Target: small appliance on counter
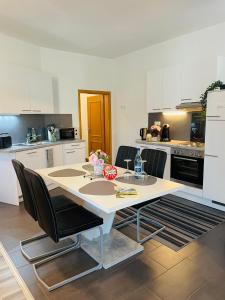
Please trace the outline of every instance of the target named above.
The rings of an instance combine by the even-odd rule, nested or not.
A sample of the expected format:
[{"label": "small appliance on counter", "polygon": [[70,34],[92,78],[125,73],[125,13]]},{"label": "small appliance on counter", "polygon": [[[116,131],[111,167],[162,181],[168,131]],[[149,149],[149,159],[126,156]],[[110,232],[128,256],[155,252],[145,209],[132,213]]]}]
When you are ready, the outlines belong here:
[{"label": "small appliance on counter", "polygon": [[170,137],[170,125],[168,124],[163,124],[163,125],[161,133],[161,140],[159,141],[165,142],[169,142],[171,140]]},{"label": "small appliance on counter", "polygon": [[8,133],[1,133],[0,136],[0,149],[10,148],[12,145],[12,140],[11,136],[8,135]]},{"label": "small appliance on counter", "polygon": [[141,128],[140,131],[140,135],[142,140],[146,140],[147,133],[148,129],[146,128]]},{"label": "small appliance on counter", "polygon": [[75,132],[74,128],[61,128],[60,130],[59,128],[59,133],[61,141],[62,140],[68,140],[66,139],[70,140],[75,139]]}]

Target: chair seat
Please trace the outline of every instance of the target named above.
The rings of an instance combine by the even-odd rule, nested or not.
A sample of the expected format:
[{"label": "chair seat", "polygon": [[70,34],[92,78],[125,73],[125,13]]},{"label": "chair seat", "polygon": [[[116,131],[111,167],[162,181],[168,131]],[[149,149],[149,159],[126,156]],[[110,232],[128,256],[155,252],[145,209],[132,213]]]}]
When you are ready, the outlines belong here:
[{"label": "chair seat", "polygon": [[103,219],[99,217],[87,210],[81,206],[77,205],[79,206],[73,208],[57,212],[56,215],[56,222],[59,235],[60,239],[61,238],[78,233],[82,231],[90,229],[103,224]]},{"label": "chair seat", "polygon": [[133,208],[137,209],[142,208],[142,207],[147,205],[150,204],[154,203],[154,202],[159,200],[161,198],[156,198],[154,199],[148,200],[148,201],[137,204],[132,206]]},{"label": "chair seat", "polygon": [[66,209],[72,208],[74,207],[78,207],[78,204],[74,203],[73,201],[62,194],[63,195],[59,195],[51,197],[51,201],[54,209],[56,212]]}]

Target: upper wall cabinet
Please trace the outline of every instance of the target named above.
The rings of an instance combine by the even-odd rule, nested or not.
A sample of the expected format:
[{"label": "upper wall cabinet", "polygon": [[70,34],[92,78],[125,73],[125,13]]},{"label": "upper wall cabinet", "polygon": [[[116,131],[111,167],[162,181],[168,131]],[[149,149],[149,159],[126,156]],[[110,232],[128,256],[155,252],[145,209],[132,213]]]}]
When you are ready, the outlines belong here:
[{"label": "upper wall cabinet", "polygon": [[184,62],[182,65],[170,66],[169,67],[152,70],[147,73],[147,112],[161,112],[175,110],[177,105],[184,101],[192,102],[199,101],[201,95],[212,82],[219,79],[225,82],[225,61],[224,57],[220,57],[213,59],[204,59]]},{"label": "upper wall cabinet", "polygon": [[174,110],[176,106],[179,102],[181,95],[180,87],[181,69],[179,65],[170,67],[159,69],[149,71],[147,75],[147,108],[148,112],[157,112]]},{"label": "upper wall cabinet", "polygon": [[157,112],[161,111],[162,103],[163,92],[162,88],[163,82],[162,84],[163,78],[163,69],[155,69],[157,70],[152,70],[147,73],[147,100],[148,98],[147,105],[147,111],[150,112]]},{"label": "upper wall cabinet", "polygon": [[13,66],[3,65],[2,64],[0,72],[0,113],[25,113],[30,107],[28,95],[27,90],[27,84],[26,79],[28,78],[26,70],[20,68],[16,66],[12,67]]},{"label": "upper wall cabinet", "polygon": [[187,62],[183,64],[181,74],[181,101],[189,101],[194,102],[200,100],[200,96],[213,81],[217,80],[217,66],[216,61],[204,60],[200,60],[191,63]]},{"label": "upper wall cabinet", "polygon": [[29,70],[30,75],[28,88],[28,92],[30,101],[30,105],[31,113],[52,113],[54,112],[53,107],[53,101],[52,82],[52,78],[49,74],[35,70]]},{"label": "upper wall cabinet", "polygon": [[10,65],[2,64],[0,72],[0,114],[13,114],[52,113],[54,112],[53,105],[52,80],[50,75],[40,71],[14,65]]}]

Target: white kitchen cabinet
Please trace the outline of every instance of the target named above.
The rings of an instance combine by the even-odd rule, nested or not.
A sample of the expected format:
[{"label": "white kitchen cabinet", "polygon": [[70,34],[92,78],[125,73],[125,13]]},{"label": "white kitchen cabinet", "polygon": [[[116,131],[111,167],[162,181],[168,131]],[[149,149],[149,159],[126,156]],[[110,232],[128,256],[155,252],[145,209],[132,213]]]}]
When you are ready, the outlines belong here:
[{"label": "white kitchen cabinet", "polygon": [[43,148],[38,148],[40,149],[33,149],[26,151],[16,152],[16,159],[20,161],[24,164],[25,167],[35,170],[36,169],[44,168],[45,166],[45,158]]},{"label": "white kitchen cabinet", "polygon": [[173,112],[176,108],[176,106],[180,104],[181,94],[181,67],[182,66],[178,65],[176,66],[172,66],[168,67],[163,70],[163,90],[162,107],[162,111],[168,111],[173,110]]},{"label": "white kitchen cabinet", "polygon": [[25,114],[48,113],[53,113],[54,111],[53,101],[52,80],[51,75],[40,71],[20,66],[7,64],[1,64],[0,67],[0,114]]},{"label": "white kitchen cabinet", "polygon": [[161,69],[155,69],[157,70],[152,70],[147,73],[147,111],[150,112],[160,112],[162,107],[163,89],[162,90],[163,82],[163,70]]},{"label": "white kitchen cabinet", "polygon": [[177,105],[180,103],[181,93],[181,86],[180,82],[181,74],[181,68],[178,64],[178,66],[172,66],[164,68],[149,71],[147,74],[147,108],[148,112],[157,112],[175,110]]},{"label": "white kitchen cabinet", "polygon": [[217,80],[224,80],[225,76],[225,61],[224,57],[217,57],[209,59],[208,58],[190,61],[186,61],[180,65],[169,66],[167,67],[147,71],[147,112],[162,112],[175,110],[177,105],[187,102],[194,102],[199,101],[201,95],[211,83]]},{"label": "white kitchen cabinet", "polygon": [[79,143],[75,143],[65,144],[61,147],[63,147],[63,161],[64,165],[73,164],[78,163],[85,162],[85,143],[83,142]]},{"label": "white kitchen cabinet", "polygon": [[[38,169],[45,168],[45,154],[42,148],[38,149],[32,149],[28,151],[26,151],[16,152],[15,158],[22,163],[23,163],[24,166],[33,170]],[[22,194],[21,189],[18,181],[17,183],[18,188],[18,192],[19,198]]]},{"label": "white kitchen cabinet", "polygon": [[13,67],[8,65],[2,64],[0,74],[0,114],[16,113],[17,114],[22,113],[26,113],[30,109],[26,78],[27,78],[27,73],[25,69],[20,67],[15,66]]},{"label": "white kitchen cabinet", "polygon": [[224,180],[225,176],[225,167],[224,158],[205,155],[204,166],[204,178],[203,193],[203,197],[212,200],[225,204],[225,196],[224,198],[225,192]]},{"label": "white kitchen cabinet", "polygon": [[217,80],[217,60],[204,59],[206,60],[187,61],[182,65],[181,78],[181,101],[195,102],[200,100],[201,95],[212,82]]},{"label": "white kitchen cabinet", "polygon": [[62,145],[54,145],[52,146],[43,148],[45,160],[45,167],[47,167],[49,166],[48,157],[48,150],[52,150],[53,152],[53,166],[59,166],[63,165],[63,158]]},{"label": "white kitchen cabinet", "polygon": [[207,114],[206,114],[208,119],[215,119],[217,118],[221,120],[225,120],[225,91],[223,90],[215,92],[209,92],[207,98]]},{"label": "white kitchen cabinet", "polygon": [[30,68],[29,73],[29,78],[28,89],[30,104],[31,113],[54,113],[53,104],[52,81],[52,79],[50,75],[46,73],[38,71],[39,70],[31,70]]}]

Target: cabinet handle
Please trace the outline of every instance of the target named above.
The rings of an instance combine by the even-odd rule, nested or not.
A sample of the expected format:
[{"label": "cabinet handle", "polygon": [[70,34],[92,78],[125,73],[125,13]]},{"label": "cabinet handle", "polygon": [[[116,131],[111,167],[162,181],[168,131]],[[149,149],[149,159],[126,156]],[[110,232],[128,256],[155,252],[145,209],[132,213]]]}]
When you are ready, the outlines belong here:
[{"label": "cabinet handle", "polygon": [[25,112],[30,112],[32,110],[27,109],[23,109],[20,111]]},{"label": "cabinet handle", "polygon": [[41,110],[31,110],[34,112],[41,112]]},{"label": "cabinet handle", "polygon": [[75,153],[77,151],[69,151],[65,153],[72,154],[70,153]]},{"label": "cabinet handle", "polygon": [[79,147],[81,145],[79,144],[71,144],[71,147]]},{"label": "cabinet handle", "polygon": [[27,152],[26,154],[30,155],[31,154],[36,154],[37,152],[38,151],[35,151],[31,152]]},{"label": "cabinet handle", "polygon": [[218,156],[216,155],[205,154],[205,158],[206,157],[218,158]]},{"label": "cabinet handle", "polygon": [[212,116],[214,115],[208,115],[205,117],[210,118],[220,118],[222,116],[216,115]]},{"label": "cabinet handle", "polygon": [[185,101],[192,101],[192,99],[190,98],[184,98],[180,100],[182,101],[180,102]]},{"label": "cabinet handle", "polygon": [[151,110],[158,111],[162,109],[159,108],[154,108]]}]

